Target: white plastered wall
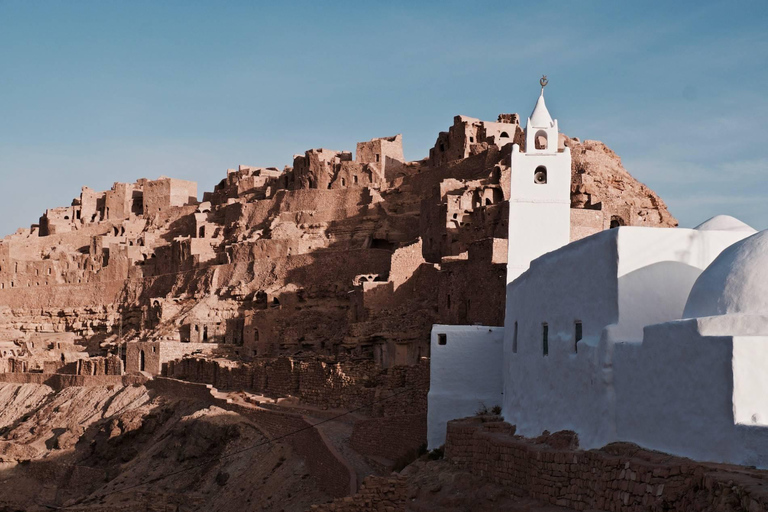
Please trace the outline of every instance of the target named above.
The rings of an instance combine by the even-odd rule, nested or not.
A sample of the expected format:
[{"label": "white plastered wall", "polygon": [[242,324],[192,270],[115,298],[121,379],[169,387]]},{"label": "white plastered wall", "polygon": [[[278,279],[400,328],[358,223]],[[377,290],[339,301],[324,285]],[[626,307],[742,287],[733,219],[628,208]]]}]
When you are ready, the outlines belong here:
[{"label": "white plastered wall", "polygon": [[768,466],[768,429],[759,423],[761,415],[766,413],[765,387],[766,383],[765,368],[768,363],[768,337],[702,336],[700,319],[688,319],[645,327],[644,342],[621,344],[616,347],[614,357],[616,380],[618,438],[652,449],[705,461],[734,463],[764,468]]},{"label": "white plastered wall", "polygon": [[[502,383],[503,327],[433,325],[431,337],[430,370],[430,388],[428,396],[428,448],[434,450],[445,443],[447,421],[473,415],[484,406],[489,409],[502,403]],[[445,334],[445,345],[439,343],[439,334]]]},{"label": "white plastered wall", "polygon": [[[504,398],[503,415],[524,436],[538,436],[544,430],[555,431],[565,429],[578,431],[582,444],[597,445],[614,434],[611,416],[613,409],[610,376],[602,371],[601,340],[604,327],[618,320],[616,275],[617,271],[616,232],[612,229],[570,244],[561,250],[550,253],[532,262],[531,269],[507,287],[504,353]],[[543,355],[543,322],[548,326],[548,356]],[[575,346],[575,321],[581,321],[583,339]],[[517,352],[514,351],[514,325],[517,321]]]},{"label": "white plastered wall", "polygon": [[[511,282],[527,269],[533,259],[568,244],[570,240],[570,201],[571,161],[570,148],[565,148],[564,152],[546,153],[521,153],[518,145],[513,145],[511,159],[509,212],[507,284]],[[547,183],[541,184],[534,183],[534,173],[539,166],[544,166],[547,171]]]},{"label": "white plastered wall", "polygon": [[[635,359],[626,355],[641,345],[644,326],[679,319],[691,288],[701,271],[727,246],[749,233],[699,232],[695,230],[623,227],[593,235],[534,260],[529,270],[508,286],[504,353],[505,397],[503,414],[523,435],[536,436],[544,430],[570,429],[578,432],[582,447],[593,448],[621,438],[617,421],[617,403],[624,400],[617,388],[618,383],[628,386],[642,386],[636,379],[653,380],[653,366],[644,367],[648,375],[628,378],[625,372]],[[582,321],[583,341],[574,349],[575,321]],[[548,325],[548,356],[543,355],[543,322]],[[513,354],[515,320],[518,324],[518,352]],[[627,356],[618,363],[627,365],[618,370],[615,357]]]}]

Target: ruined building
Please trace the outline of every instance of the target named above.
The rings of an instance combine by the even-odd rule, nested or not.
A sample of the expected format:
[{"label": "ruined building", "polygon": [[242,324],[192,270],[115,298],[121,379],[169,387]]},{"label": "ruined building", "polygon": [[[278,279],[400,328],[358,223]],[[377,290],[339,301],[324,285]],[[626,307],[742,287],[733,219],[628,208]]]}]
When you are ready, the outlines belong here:
[{"label": "ruined building", "polygon": [[[181,358],[217,358],[244,365],[286,356],[295,361],[369,361],[380,369],[414,365],[430,355],[429,331],[432,323],[502,325],[508,255],[519,255],[518,240],[507,241],[509,216],[526,215],[515,198],[520,189],[510,169],[513,142],[531,152],[555,149],[573,155],[562,186],[570,190],[570,201],[561,206],[566,229],[561,235],[571,241],[614,226],[676,226],[661,198],[624,171],[619,158],[600,142],[571,139],[546,126],[526,138],[516,114],[501,114],[494,123],[457,115],[448,131],[440,133],[427,159],[409,162],[404,159],[401,134],[358,143],[355,153],[314,148],[295,156],[291,168],[241,166],[227,171],[225,178],[199,201],[196,183],[170,178],[116,184],[100,193],[85,186],[69,207],[48,209],[38,222],[0,241],[0,371],[89,372],[144,372],[157,375],[180,370]],[[78,361],[106,357],[100,366]]]}]

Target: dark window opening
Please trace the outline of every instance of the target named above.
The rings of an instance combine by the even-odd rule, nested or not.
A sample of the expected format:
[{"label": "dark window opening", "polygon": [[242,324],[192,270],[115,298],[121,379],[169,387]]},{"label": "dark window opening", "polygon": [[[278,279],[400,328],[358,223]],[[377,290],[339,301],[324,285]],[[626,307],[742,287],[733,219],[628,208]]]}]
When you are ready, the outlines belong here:
[{"label": "dark window opening", "polygon": [[358,184],[358,177],[357,175],[353,175],[353,182],[354,184]]},{"label": "dark window opening", "polygon": [[439,333],[438,336],[438,345],[446,345],[447,343],[447,334],[441,333]]},{"label": "dark window opening", "polygon": [[65,220],[69,220],[69,216],[67,215],[65,215],[64,218]]},{"label": "dark window opening", "polygon": [[341,178],[341,182],[342,186],[346,186],[346,182],[345,178]]},{"label": "dark window opening", "polygon": [[254,329],[254,342],[258,342],[260,338],[260,334],[258,329]]},{"label": "dark window opening", "polygon": [[139,363],[140,371],[144,371],[145,369],[145,355],[144,350],[140,350],[139,359]]},{"label": "dark window opening", "polygon": [[447,309],[450,309],[451,307],[451,297],[449,293],[447,296]]},{"label": "dark window opening", "polygon": [[199,231],[199,238],[205,238],[205,226],[200,226]]},{"label": "dark window opening", "polygon": [[208,340],[208,326],[204,326],[203,329],[203,340],[204,342]]},{"label": "dark window opening", "polygon": [[445,151],[445,147],[443,143],[440,143],[439,145],[439,149],[442,153],[443,152]]},{"label": "dark window opening", "polygon": [[518,323],[516,320],[514,323],[513,339],[512,346],[512,351],[513,353],[517,353],[518,347]]},{"label": "dark window opening", "polygon": [[547,184],[547,170],[545,166],[540,166],[535,169],[534,174],[534,184]]},{"label": "dark window opening", "polygon": [[546,150],[548,146],[548,139],[546,131],[540,130],[534,135],[534,143],[535,149],[540,150]]},{"label": "dark window opening", "polygon": [[576,321],[575,324],[575,335],[574,352],[578,352],[578,343],[582,338],[583,333],[582,328],[582,322],[580,321]]},{"label": "dark window opening", "polygon": [[544,356],[548,356],[548,324],[543,322],[542,326],[542,330],[543,350],[543,354]]},{"label": "dark window opening", "polygon": [[375,160],[377,163],[380,162],[380,154],[376,154],[375,156]]},{"label": "dark window opening", "polygon": [[470,136],[469,138],[469,142],[472,143],[474,143],[474,137]]},{"label": "dark window opening", "polygon": [[76,218],[77,220],[81,219],[81,212],[79,209],[76,213]]},{"label": "dark window opening", "polygon": [[390,251],[394,250],[396,245],[395,242],[391,242],[386,239],[374,238],[371,242],[370,249],[385,249]]},{"label": "dark window opening", "polygon": [[491,205],[492,205],[492,200],[490,198],[486,198],[485,200],[485,204],[486,206]]},{"label": "dark window opening", "polygon": [[610,227],[611,229],[616,228],[621,226],[625,226],[625,223],[623,219],[619,216],[612,216],[611,219],[610,223]]},{"label": "dark window opening", "polygon": [[507,132],[501,132],[500,137],[501,138],[509,138],[509,136]]}]

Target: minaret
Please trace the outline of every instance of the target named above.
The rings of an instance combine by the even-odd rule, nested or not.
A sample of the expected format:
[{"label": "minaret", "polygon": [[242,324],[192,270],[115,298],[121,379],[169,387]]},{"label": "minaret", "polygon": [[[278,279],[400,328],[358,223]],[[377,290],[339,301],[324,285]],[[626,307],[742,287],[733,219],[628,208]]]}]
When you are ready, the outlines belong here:
[{"label": "minaret", "polygon": [[507,285],[528,269],[532,259],[570,243],[570,213],[571,155],[568,146],[558,152],[558,122],[552,119],[547,109],[544,98],[544,88],[548,83],[545,75],[540,81],[541,93],[527,122],[525,130],[526,147],[524,153],[518,144],[513,145],[511,159],[511,188],[509,204],[509,225]]}]

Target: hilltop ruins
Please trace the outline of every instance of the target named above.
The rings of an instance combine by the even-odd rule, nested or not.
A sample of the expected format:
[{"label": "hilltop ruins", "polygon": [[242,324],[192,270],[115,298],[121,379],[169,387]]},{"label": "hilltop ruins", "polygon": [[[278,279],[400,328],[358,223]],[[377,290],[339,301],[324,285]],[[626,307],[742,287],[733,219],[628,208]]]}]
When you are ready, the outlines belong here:
[{"label": "hilltop ruins", "polygon": [[[46,210],[38,222],[0,241],[0,383],[0,399],[7,411],[1,422],[6,462],[56,460],[56,466],[19,466],[8,482],[55,481],[43,495],[50,502],[87,499],[102,504],[123,499],[110,487],[140,482],[152,461],[147,453],[171,454],[180,465],[206,452],[196,444],[195,455],[178,454],[162,432],[201,437],[218,450],[264,434],[268,440],[284,431],[308,430],[296,439],[275,444],[264,460],[281,460],[264,478],[263,485],[287,457],[291,478],[305,488],[305,495],[275,491],[275,499],[252,496],[266,510],[283,500],[291,510],[354,492],[364,476],[386,473],[425,443],[431,325],[436,324],[503,326],[508,252],[517,241],[508,239],[511,146],[527,144],[518,114],[501,114],[494,123],[458,115],[422,161],[405,161],[401,134],[358,143],[355,153],[313,148],[295,156],[291,168],[241,166],[230,170],[213,191],[204,192],[200,202],[196,183],[174,178],[140,179],[99,193],[85,186],[69,206]],[[677,226],[661,198],[626,172],[619,158],[601,142],[558,136],[555,144],[573,154],[570,187],[570,241],[618,226]],[[213,503],[178,479],[132,503]],[[307,417],[323,418],[328,409],[357,412],[354,421],[313,428]],[[225,468],[195,476],[202,489],[228,489]],[[0,504],[18,506],[37,494],[31,490],[0,498]],[[74,403],[90,405],[94,415],[62,413]],[[89,466],[73,475],[63,470],[72,462],[60,453]],[[236,481],[249,488],[255,484],[251,476]],[[218,503],[239,503],[241,498],[229,495]],[[25,412],[33,401],[35,414]]]}]

